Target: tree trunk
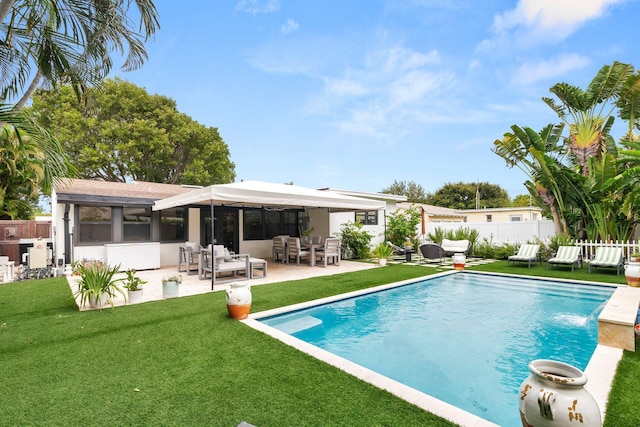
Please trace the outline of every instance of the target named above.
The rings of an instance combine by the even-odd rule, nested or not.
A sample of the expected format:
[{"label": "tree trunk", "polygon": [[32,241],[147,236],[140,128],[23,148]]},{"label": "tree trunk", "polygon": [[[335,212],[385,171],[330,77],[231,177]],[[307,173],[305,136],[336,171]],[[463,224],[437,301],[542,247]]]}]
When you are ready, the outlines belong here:
[{"label": "tree trunk", "polygon": [[23,94],[22,98],[18,101],[14,107],[14,110],[19,110],[23,108],[26,103],[30,98],[32,94],[38,86],[43,76],[42,72],[39,68],[34,78],[24,94]]},{"label": "tree trunk", "polygon": [[5,19],[8,15],[11,10],[12,7],[15,2],[15,0],[1,0],[0,3],[0,22],[4,22]]}]

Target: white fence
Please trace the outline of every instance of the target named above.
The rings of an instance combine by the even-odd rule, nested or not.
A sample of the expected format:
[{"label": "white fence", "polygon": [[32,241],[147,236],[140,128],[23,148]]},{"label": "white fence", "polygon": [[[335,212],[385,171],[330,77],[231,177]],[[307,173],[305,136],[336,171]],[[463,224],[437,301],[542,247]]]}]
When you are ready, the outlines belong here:
[{"label": "white fence", "polygon": [[636,241],[611,241],[607,242],[595,241],[576,241],[574,244],[582,247],[582,251],[583,259],[592,259],[595,253],[597,247],[622,247],[625,261],[629,260],[631,254],[640,252],[640,243]]},{"label": "white fence", "polygon": [[555,235],[554,221],[546,220],[539,221],[522,221],[500,222],[458,222],[426,223],[426,234],[433,233],[437,227],[445,231],[451,230],[455,231],[461,228],[467,228],[477,230],[479,234],[478,243],[486,239],[496,245],[504,243],[521,244],[534,241],[536,237],[543,241],[547,241],[551,237]]}]

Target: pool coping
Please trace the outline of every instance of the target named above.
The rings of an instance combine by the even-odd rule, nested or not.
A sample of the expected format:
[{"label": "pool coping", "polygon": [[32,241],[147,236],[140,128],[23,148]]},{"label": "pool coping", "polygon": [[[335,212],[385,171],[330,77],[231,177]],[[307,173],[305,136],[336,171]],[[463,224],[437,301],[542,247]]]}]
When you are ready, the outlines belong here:
[{"label": "pool coping", "polygon": [[[453,274],[461,273],[461,271],[447,271],[337,295],[250,314],[248,318],[241,321],[247,325],[301,351],[350,374],[370,384],[387,391],[400,398],[425,410],[462,426],[475,427],[495,427],[499,425],[464,410],[371,370],[262,323],[259,319],[346,299],[407,285],[422,280]],[[601,344],[598,344],[585,370],[588,381],[585,387],[592,395],[598,404],[604,422],[608,397],[618,364],[623,354],[623,349]],[[618,288],[627,286],[606,283],[550,278],[541,278],[536,276],[514,275],[502,273],[491,273],[466,270],[464,273],[524,278]],[[608,302],[603,311],[607,310]]]}]

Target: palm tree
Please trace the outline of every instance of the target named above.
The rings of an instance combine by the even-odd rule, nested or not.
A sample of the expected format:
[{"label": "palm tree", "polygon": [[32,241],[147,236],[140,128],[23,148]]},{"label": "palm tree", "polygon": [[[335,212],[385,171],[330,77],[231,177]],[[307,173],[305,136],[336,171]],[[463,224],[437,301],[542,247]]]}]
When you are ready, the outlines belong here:
[{"label": "palm tree", "polygon": [[556,234],[563,234],[568,235],[569,231],[565,214],[567,209],[565,201],[566,197],[567,185],[563,185],[566,167],[563,163],[563,145],[559,142],[564,124],[554,125],[549,124],[539,133],[528,127],[522,128],[515,125],[511,126],[512,132],[505,133],[503,139],[494,141],[493,152],[503,158],[506,162],[508,167],[518,166],[530,179],[525,185],[532,196],[536,198],[549,208],[554,222]]},{"label": "palm tree", "polygon": [[561,105],[556,103],[553,98],[543,97],[543,101],[555,111],[563,122],[569,126],[568,148],[574,157],[577,164],[580,165],[583,176],[588,176],[589,172],[588,162],[589,158],[597,157],[610,150],[615,150],[615,141],[608,135],[615,118],[612,114],[616,107],[615,103],[610,102],[625,96],[621,91],[629,77],[635,73],[632,65],[615,62],[610,66],[603,66],[588,86],[586,91],[566,83],[558,83],[549,90],[560,100]]}]

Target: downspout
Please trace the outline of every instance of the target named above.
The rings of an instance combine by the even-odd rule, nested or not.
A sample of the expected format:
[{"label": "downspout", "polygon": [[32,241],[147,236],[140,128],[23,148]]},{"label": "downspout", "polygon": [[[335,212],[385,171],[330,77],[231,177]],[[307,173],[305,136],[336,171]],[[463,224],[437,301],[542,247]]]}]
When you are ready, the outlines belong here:
[{"label": "downspout", "polygon": [[71,262],[70,256],[71,252],[71,242],[69,224],[70,220],[69,217],[69,213],[70,207],[69,203],[65,203],[65,209],[63,218],[64,224],[64,258],[65,264],[70,264]]}]

